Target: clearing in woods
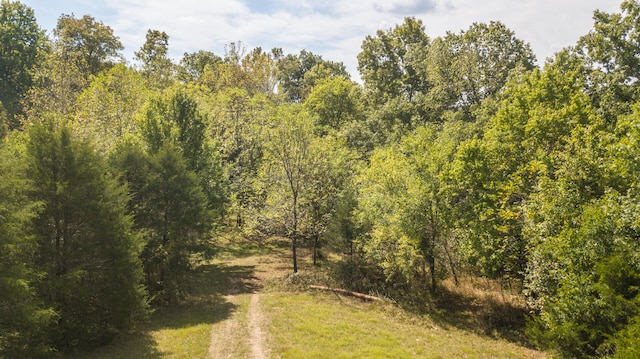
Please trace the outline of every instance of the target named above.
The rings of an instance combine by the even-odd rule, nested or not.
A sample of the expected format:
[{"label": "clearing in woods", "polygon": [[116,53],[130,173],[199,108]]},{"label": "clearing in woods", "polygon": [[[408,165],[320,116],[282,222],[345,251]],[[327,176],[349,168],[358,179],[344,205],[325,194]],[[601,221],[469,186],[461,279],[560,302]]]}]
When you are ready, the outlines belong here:
[{"label": "clearing in woods", "polygon": [[78,353],[78,358],[291,358],[352,358],[357,357],[380,358],[487,358],[545,358],[546,354],[517,344],[517,338],[486,329],[486,320],[494,317],[487,315],[487,308],[501,310],[501,305],[508,304],[500,294],[477,293],[470,290],[452,293],[450,300],[456,304],[445,309],[435,309],[428,315],[418,315],[407,312],[388,302],[369,302],[328,292],[319,292],[306,289],[308,284],[322,284],[322,268],[313,268],[309,251],[299,250],[300,277],[291,277],[291,264],[288,240],[275,239],[260,243],[228,239],[214,261],[199,266],[193,278],[192,289],[186,301],[178,305],[156,310],[148,323],[139,328],[132,334],[120,337],[108,346],[89,352]]}]

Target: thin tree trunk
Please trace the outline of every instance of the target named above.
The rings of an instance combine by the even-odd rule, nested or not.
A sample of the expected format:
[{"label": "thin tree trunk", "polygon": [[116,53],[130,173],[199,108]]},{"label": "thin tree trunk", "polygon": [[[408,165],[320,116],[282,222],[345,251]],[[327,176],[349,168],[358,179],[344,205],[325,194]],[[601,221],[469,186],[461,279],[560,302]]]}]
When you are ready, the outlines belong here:
[{"label": "thin tree trunk", "polygon": [[435,263],[435,258],[432,254],[429,258],[429,263],[431,274],[431,289],[434,294],[436,291],[436,282]]},{"label": "thin tree trunk", "polygon": [[314,266],[317,265],[318,249],[319,239],[319,235],[317,232],[314,236],[313,256],[313,264]]},{"label": "thin tree trunk", "polygon": [[294,193],[293,200],[293,219],[292,242],[292,247],[293,267],[294,273],[298,273],[297,262],[297,255],[296,251],[297,247],[297,193]]},{"label": "thin tree trunk", "polygon": [[455,285],[457,286],[459,285],[459,281],[457,275],[451,254],[450,253],[447,245],[444,246],[444,247],[446,255],[447,255],[452,274],[454,278]]},{"label": "thin tree trunk", "polygon": [[297,273],[298,272],[297,263],[297,256],[296,252],[297,246],[297,240],[295,236],[294,236],[292,240],[292,249],[293,265],[293,269],[294,273]]}]

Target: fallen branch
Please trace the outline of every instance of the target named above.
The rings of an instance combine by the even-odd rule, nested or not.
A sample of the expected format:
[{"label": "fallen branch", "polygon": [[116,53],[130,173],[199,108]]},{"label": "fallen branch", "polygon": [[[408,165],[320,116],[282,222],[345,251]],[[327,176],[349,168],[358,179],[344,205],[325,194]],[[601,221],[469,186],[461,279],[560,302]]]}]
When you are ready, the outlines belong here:
[{"label": "fallen branch", "polygon": [[324,286],[310,285],[309,288],[312,289],[320,290],[325,291],[329,291],[346,295],[355,297],[366,300],[373,301],[382,301],[382,299],[378,297],[373,296],[357,292],[350,291],[342,289],[334,288],[332,288]]}]

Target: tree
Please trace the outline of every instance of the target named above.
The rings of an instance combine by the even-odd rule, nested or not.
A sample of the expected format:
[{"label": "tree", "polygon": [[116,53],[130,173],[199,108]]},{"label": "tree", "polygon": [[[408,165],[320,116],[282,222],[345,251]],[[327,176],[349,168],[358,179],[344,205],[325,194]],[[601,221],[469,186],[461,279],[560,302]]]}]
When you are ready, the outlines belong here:
[{"label": "tree", "polygon": [[335,76],[320,81],[312,90],[304,103],[307,108],[319,118],[317,124],[323,134],[332,131],[338,131],[344,126],[352,123],[361,121],[363,110],[361,100],[361,92],[360,87],[351,81],[343,77]]},{"label": "tree", "polygon": [[521,282],[528,261],[527,257],[530,237],[523,232],[530,195],[536,191],[540,178],[546,176],[555,177],[563,167],[572,135],[584,130],[594,119],[588,96],[583,91],[582,62],[564,51],[558,54],[554,63],[548,63],[544,70],[535,70],[513,78],[504,88],[497,108],[484,127],[481,139],[472,139],[461,145],[453,166],[455,173],[454,178],[458,177],[458,187],[453,190],[460,211],[458,228],[463,228],[461,235],[464,259],[483,275],[495,278],[515,279]]},{"label": "tree", "polygon": [[148,29],[146,36],[146,41],[140,49],[134,53],[135,57],[139,62],[143,73],[151,87],[163,89],[169,86],[173,79],[174,73],[174,66],[172,62],[168,57],[168,50],[169,36],[163,31]]},{"label": "tree", "polygon": [[424,31],[424,27],[421,21],[411,17],[407,17],[402,24],[386,31],[378,30],[375,37],[367,35],[362,45],[362,51],[358,55],[358,68],[365,84],[365,88],[371,92],[373,103],[379,105],[392,99],[399,98],[409,102],[413,101],[418,93],[422,93],[428,90],[429,85],[421,69],[419,60],[428,50],[431,41]]},{"label": "tree", "polygon": [[0,41],[1,45],[0,50],[0,101],[7,112],[9,128],[16,128],[20,125],[15,115],[23,114],[21,101],[33,83],[34,69],[43,56],[47,49],[45,32],[37,24],[33,10],[17,1],[13,2],[3,0],[0,6]]},{"label": "tree", "polygon": [[422,22],[411,17],[406,17],[404,22],[386,31],[378,30],[375,36],[367,36],[362,44],[362,50],[358,55],[358,69],[364,82],[364,98],[367,120],[360,130],[373,147],[397,141],[406,132],[429,121],[429,115],[425,110],[422,99],[431,86],[427,78],[423,62],[429,52],[431,40],[426,34]]},{"label": "tree", "polygon": [[76,99],[89,85],[95,76],[101,71],[112,67],[117,60],[121,58],[119,51],[123,48],[118,38],[114,36],[111,29],[100,22],[96,22],[92,17],[87,15],[78,20],[71,15],[62,15],[59,19],[54,35],[53,49],[42,65],[38,67],[34,77],[34,85],[26,97],[28,119],[32,120],[37,119],[48,113],[58,113],[69,119],[76,109]]},{"label": "tree", "polygon": [[175,149],[179,151],[188,169],[198,176],[201,187],[208,200],[208,208],[222,213],[225,201],[225,197],[222,179],[221,160],[216,151],[215,145],[206,134],[208,117],[198,109],[198,105],[190,96],[180,90],[174,93],[170,92],[165,96],[151,98],[146,107],[141,131],[148,148],[148,152],[153,154],[158,152],[166,145],[170,145]]},{"label": "tree", "polygon": [[226,52],[223,61],[213,66],[208,67],[201,78],[201,82],[207,86],[215,93],[233,88],[244,89],[251,97],[260,94],[268,96],[273,95],[277,86],[277,73],[276,62],[280,55],[281,49],[274,49],[268,53],[257,47],[247,53],[244,44],[241,42],[236,43],[232,42],[225,46]]},{"label": "tree", "polygon": [[134,217],[135,227],[144,233],[145,245],[140,255],[144,270],[144,282],[156,303],[171,303],[183,298],[186,287],[185,277],[192,269],[192,260],[194,255],[207,256],[210,252],[210,245],[208,241],[208,232],[212,225],[213,219],[211,211],[207,209],[207,199],[201,187],[198,176],[188,168],[180,150],[171,143],[165,142],[152,152],[147,153],[133,143],[122,143],[112,157],[113,163],[123,171],[124,177],[132,191],[132,198],[129,207]]},{"label": "tree", "polygon": [[76,108],[76,98],[86,89],[90,82],[87,73],[83,72],[82,68],[78,67],[77,63],[62,53],[60,48],[54,46],[54,49],[37,69],[34,75],[34,86],[27,92],[25,100],[25,110],[27,122],[32,122],[51,114],[59,114],[67,119],[71,118]]},{"label": "tree", "polygon": [[112,163],[123,172],[123,178],[133,193],[129,208],[134,217],[136,228],[145,234],[145,246],[141,256],[144,266],[145,282],[157,302],[172,302],[181,298],[185,289],[184,277],[192,268],[192,257],[197,255],[208,256],[212,249],[207,237],[216,219],[215,212],[221,213],[224,208],[224,196],[220,160],[206,135],[206,116],[199,112],[196,102],[183,92],[168,93],[164,96],[152,97],[145,108],[141,122],[141,143],[131,140],[120,143],[112,155]]},{"label": "tree", "polygon": [[297,258],[297,249],[299,237],[299,226],[301,211],[300,199],[303,187],[308,178],[311,157],[310,150],[312,139],[312,120],[300,106],[292,105],[282,105],[275,109],[266,137],[265,150],[266,159],[263,169],[269,181],[268,188],[268,200],[277,207],[276,212],[284,211],[280,215],[276,213],[268,216],[272,218],[276,216],[280,217],[287,237],[291,240],[291,247],[294,273],[298,273]]},{"label": "tree", "polygon": [[277,61],[280,55],[279,49],[273,49],[270,53],[263,51],[261,47],[256,47],[247,55],[242,59],[241,64],[243,70],[247,75],[247,83],[246,87],[250,95],[263,94],[268,96],[274,94],[278,83],[277,76]]},{"label": "tree", "polygon": [[473,120],[472,112],[486,99],[494,96],[503,88],[512,70],[517,70],[522,72],[534,69],[535,57],[529,45],[516,38],[513,32],[499,22],[490,22],[489,24],[475,23],[466,30],[458,34],[448,33],[445,37],[435,39],[432,43],[425,64],[429,80],[432,85],[427,97],[430,103],[426,106],[434,109],[436,113],[436,118],[442,116],[445,111],[462,111],[464,119]]},{"label": "tree", "polygon": [[263,138],[264,116],[268,115],[271,105],[264,95],[257,95],[251,98],[245,89],[235,88],[228,88],[220,91],[215,98],[216,107],[212,112],[213,114],[210,129],[213,139],[217,142],[222,162],[226,170],[229,189],[230,208],[235,215],[236,224],[242,228],[245,223],[245,212],[256,195],[256,189],[253,184],[256,178],[263,156]]},{"label": "tree", "polygon": [[37,297],[35,287],[39,274],[34,267],[33,256],[37,251],[37,246],[30,223],[37,214],[38,203],[30,200],[28,194],[32,185],[24,174],[26,164],[18,151],[10,145],[0,144],[0,184],[0,291],[2,295],[0,299],[0,355],[8,357],[26,357],[43,356],[48,350],[46,335],[47,328],[56,318],[53,309],[44,306]]},{"label": "tree", "polygon": [[142,243],[132,230],[131,218],[126,215],[127,191],[111,174],[103,158],[97,155],[90,143],[74,138],[66,124],[56,125],[51,119],[42,123],[32,125],[28,132],[27,153],[27,174],[34,184],[29,196],[31,201],[42,203],[40,211],[33,221],[34,232],[38,248],[35,259],[35,267],[43,276],[36,286],[39,296],[47,306],[54,308],[59,317],[55,331],[48,332],[49,338],[58,349],[107,343],[117,332],[128,328],[145,313],[145,290],[140,286],[142,274],[138,257]]},{"label": "tree", "polygon": [[440,131],[436,125],[425,127],[419,127],[415,134],[404,137],[400,145],[391,145],[374,151],[370,160],[370,165],[360,174],[358,187],[360,191],[357,213],[362,225],[367,231],[362,240],[363,249],[372,262],[378,264],[390,280],[400,276],[413,285],[411,290],[420,293],[428,286],[433,293],[437,286],[437,262],[446,263],[448,258],[450,267],[455,275],[455,270],[451,264],[448,238],[453,227],[451,217],[451,207],[447,202],[448,198],[444,190],[447,167],[451,161],[458,143],[464,138],[465,130],[453,125]]},{"label": "tree", "polygon": [[144,85],[144,79],[140,74],[120,64],[98,75],[84,91],[77,97],[77,108],[75,116],[77,125],[74,129],[95,138],[96,143],[105,151],[111,149],[115,143],[124,139],[127,135],[139,132],[138,121],[134,118],[134,114],[141,109],[149,97],[148,90]]},{"label": "tree", "polygon": [[374,151],[370,159],[370,166],[362,172],[358,182],[360,193],[357,214],[362,227],[367,230],[366,235],[362,240],[362,247],[366,256],[384,271],[388,282],[392,282],[396,277],[400,277],[406,282],[413,282],[415,270],[425,264],[420,251],[420,238],[410,235],[418,232],[406,233],[410,229],[406,224],[410,217],[409,213],[417,211],[423,213],[419,208],[420,190],[417,176],[406,159],[396,149],[390,147]]},{"label": "tree", "polygon": [[631,113],[631,105],[640,99],[639,86],[636,80],[640,65],[640,61],[636,55],[636,50],[640,44],[640,29],[638,25],[640,18],[640,2],[633,0],[625,0],[620,4],[621,12],[610,14],[600,11],[594,11],[594,25],[593,30],[578,41],[576,51],[583,59],[586,64],[590,85],[588,91],[598,110],[602,114],[609,124],[614,125],[618,115]]},{"label": "tree", "polygon": [[309,159],[305,169],[306,175],[300,200],[303,223],[301,225],[303,233],[306,232],[312,241],[313,255],[313,262],[315,266],[320,255],[321,239],[327,233],[342,202],[352,189],[353,172],[356,166],[354,156],[339,139],[329,136],[321,138],[317,137],[313,139],[309,151]]},{"label": "tree", "polygon": [[290,102],[300,102],[304,100],[312,88],[320,79],[332,76],[341,76],[348,78],[349,76],[343,64],[324,60],[319,56],[305,50],[301,50],[299,55],[290,54],[278,59],[277,63],[279,82],[278,88],[280,92],[284,94]]},{"label": "tree", "polygon": [[86,15],[79,19],[76,18],[72,15],[67,15],[63,14],[58,20],[57,25],[53,32],[56,45],[64,55],[70,57],[83,72],[95,76],[101,71],[112,66],[117,62],[122,61],[122,56],[119,51],[124,49],[123,45],[113,33],[112,29],[101,22],[95,20],[92,16]]},{"label": "tree", "polygon": [[198,82],[202,77],[207,69],[216,68],[214,67],[223,62],[220,57],[209,51],[200,51],[191,53],[185,53],[179,64],[177,72],[177,76],[179,80],[185,83],[194,82]]},{"label": "tree", "polygon": [[526,292],[528,301],[540,314],[529,328],[531,336],[543,346],[556,349],[564,356],[594,357],[617,352],[617,345],[622,350],[632,350],[622,338],[634,329],[635,318],[640,310],[639,302],[640,268],[637,264],[638,243],[636,239],[638,235],[637,195],[638,174],[636,160],[640,136],[637,129],[638,117],[636,105],[632,114],[620,117],[613,133],[607,130],[606,121],[597,115],[584,129],[574,129],[561,167],[553,179],[547,178],[541,181],[540,190],[531,197],[526,231],[532,236],[530,261],[527,271]]}]

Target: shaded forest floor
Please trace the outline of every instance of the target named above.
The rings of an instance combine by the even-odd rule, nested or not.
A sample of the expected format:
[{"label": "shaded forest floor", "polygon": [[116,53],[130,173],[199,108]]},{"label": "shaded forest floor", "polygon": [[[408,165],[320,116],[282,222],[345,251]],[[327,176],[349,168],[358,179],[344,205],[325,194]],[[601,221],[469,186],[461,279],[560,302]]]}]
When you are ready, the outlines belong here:
[{"label": "shaded forest floor", "polygon": [[448,284],[428,314],[420,315],[408,312],[389,302],[372,303],[331,293],[307,291],[307,284],[327,284],[323,267],[312,266],[310,251],[300,249],[300,276],[291,276],[291,259],[287,240],[274,239],[264,243],[227,241],[213,261],[200,265],[193,276],[189,296],[183,303],[156,310],[149,321],[132,333],[122,336],[106,347],[78,354],[78,358],[323,358],[385,357],[402,358],[546,358],[545,354],[523,346],[520,342],[520,310],[507,298],[488,287],[482,288],[476,283],[467,283],[457,287]]}]

